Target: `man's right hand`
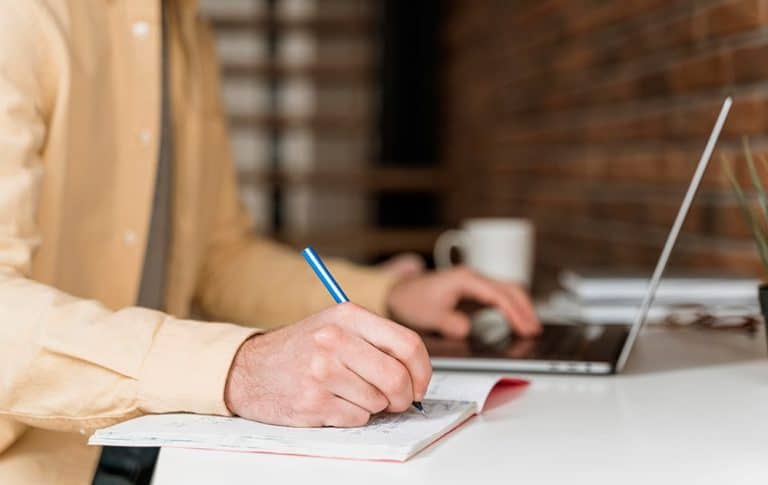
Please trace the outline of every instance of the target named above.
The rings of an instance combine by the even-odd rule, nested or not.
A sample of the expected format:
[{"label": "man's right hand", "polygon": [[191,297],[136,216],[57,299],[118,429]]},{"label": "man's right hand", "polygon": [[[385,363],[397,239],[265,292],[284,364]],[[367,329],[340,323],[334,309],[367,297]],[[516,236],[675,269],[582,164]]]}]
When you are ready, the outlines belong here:
[{"label": "man's right hand", "polygon": [[288,327],[251,338],[242,345],[234,358],[225,387],[225,403],[233,414],[264,423],[294,426],[361,426],[368,422],[371,415],[382,411],[401,412],[424,397],[432,372],[428,354],[420,337],[414,332],[394,322],[377,316],[351,303],[337,305]]}]

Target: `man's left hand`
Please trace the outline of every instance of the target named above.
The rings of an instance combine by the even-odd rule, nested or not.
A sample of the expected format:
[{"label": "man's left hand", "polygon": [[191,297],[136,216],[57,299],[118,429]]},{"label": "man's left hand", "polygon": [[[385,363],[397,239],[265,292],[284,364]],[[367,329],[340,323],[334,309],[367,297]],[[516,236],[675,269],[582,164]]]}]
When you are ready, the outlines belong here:
[{"label": "man's left hand", "polygon": [[389,294],[388,305],[391,316],[400,322],[421,330],[432,330],[453,338],[464,338],[470,333],[470,320],[468,315],[456,308],[461,300],[473,300],[481,304],[496,307],[506,318],[513,330],[520,336],[528,337],[536,335],[542,330],[528,295],[520,286],[514,283],[496,281],[482,276],[465,267],[457,268],[424,274],[409,278],[403,279],[394,286]]}]

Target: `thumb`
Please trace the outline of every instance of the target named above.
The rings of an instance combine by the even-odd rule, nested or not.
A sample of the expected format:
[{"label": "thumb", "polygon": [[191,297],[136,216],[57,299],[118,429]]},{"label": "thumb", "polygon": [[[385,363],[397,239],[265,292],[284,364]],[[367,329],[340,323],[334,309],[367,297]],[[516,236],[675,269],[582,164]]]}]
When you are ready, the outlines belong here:
[{"label": "thumb", "polygon": [[451,312],[444,314],[437,323],[437,330],[441,332],[444,336],[451,338],[464,338],[470,333],[471,323],[469,317],[464,313],[457,311],[451,311]]}]

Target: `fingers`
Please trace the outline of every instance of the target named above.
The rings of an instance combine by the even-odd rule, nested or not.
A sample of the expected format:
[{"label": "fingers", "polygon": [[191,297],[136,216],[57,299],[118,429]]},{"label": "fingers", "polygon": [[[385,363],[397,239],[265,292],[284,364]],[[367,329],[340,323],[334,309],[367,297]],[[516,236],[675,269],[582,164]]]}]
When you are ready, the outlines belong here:
[{"label": "fingers", "polygon": [[[365,410],[372,415],[387,409],[390,404],[389,398],[363,375],[350,370],[345,363],[338,359],[335,359],[331,368],[329,369],[322,365],[323,369],[318,369],[313,373],[321,376],[327,389],[335,395]],[[407,389],[400,389],[394,390],[402,395],[400,399],[412,400],[412,393],[410,380],[406,377]],[[402,368],[402,373],[406,372],[402,365],[396,364]]]},{"label": "fingers", "polygon": [[[359,336],[344,331],[339,327],[328,327],[318,332],[319,343],[328,350],[328,354],[318,356],[312,366],[312,375],[335,394],[374,413],[385,409],[391,412],[400,412],[408,409],[414,399],[413,385],[411,375],[403,363],[377,348]],[[330,363],[325,355],[332,356]]]},{"label": "fingers", "polygon": [[415,400],[412,381],[407,368],[400,362],[387,354],[380,351],[363,339],[353,335],[349,335],[340,350],[338,357],[346,368],[359,379],[363,379],[368,385],[373,386],[377,393],[384,398],[384,405],[378,400],[374,400],[370,406],[363,405],[361,401],[354,399],[347,399],[368,409],[376,408],[374,412],[378,412],[384,409],[391,412],[401,412],[407,410],[411,404]]},{"label": "fingers", "polygon": [[324,426],[343,427],[356,427],[363,426],[368,423],[371,413],[364,409],[339,397],[332,397],[328,403],[326,413],[327,417],[325,419]]},{"label": "fingers", "polygon": [[536,335],[541,330],[538,322],[533,316],[533,310],[529,311],[519,304],[517,297],[513,298],[509,292],[500,289],[499,285],[468,270],[462,269],[456,272],[461,291],[465,295],[476,299],[484,303],[495,306],[503,313],[517,333],[524,337]]},{"label": "fingers", "polygon": [[539,324],[538,316],[536,314],[533,304],[526,291],[517,284],[513,283],[506,283],[504,287],[512,299],[521,309],[530,320]]},{"label": "fingers", "polygon": [[459,273],[460,283],[461,288],[464,294],[490,305],[497,307],[505,316],[519,334],[526,335],[533,330],[522,312],[510,302],[509,298],[505,293],[500,291],[489,281],[470,271],[466,270]]},{"label": "fingers", "polygon": [[427,351],[421,338],[413,331],[386,319],[377,316],[351,304],[344,304],[337,307],[344,312],[340,316],[339,325],[362,338],[373,346],[397,360],[406,368],[411,381],[414,399],[421,400],[426,392],[432,372],[431,365]]}]

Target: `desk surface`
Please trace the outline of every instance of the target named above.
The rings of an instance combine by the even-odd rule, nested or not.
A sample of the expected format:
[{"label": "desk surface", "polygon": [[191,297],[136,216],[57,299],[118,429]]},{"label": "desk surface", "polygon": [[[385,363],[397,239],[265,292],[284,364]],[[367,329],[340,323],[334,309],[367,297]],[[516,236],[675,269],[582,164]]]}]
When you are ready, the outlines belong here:
[{"label": "desk surface", "polygon": [[375,463],[326,459],[172,449],[162,449],[153,485],[229,483],[323,483],[365,485],[398,485],[432,483],[583,483],[595,484],[686,483],[709,484],[768,483],[768,365],[764,335],[752,338],[742,334],[693,331],[672,331],[650,328],[644,333],[632,355],[626,373],[618,376],[597,377],[530,375],[531,384],[523,393],[484,413],[406,463]]}]

